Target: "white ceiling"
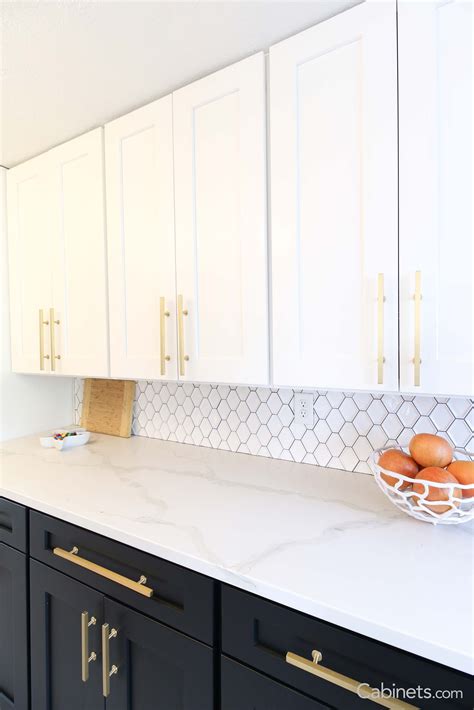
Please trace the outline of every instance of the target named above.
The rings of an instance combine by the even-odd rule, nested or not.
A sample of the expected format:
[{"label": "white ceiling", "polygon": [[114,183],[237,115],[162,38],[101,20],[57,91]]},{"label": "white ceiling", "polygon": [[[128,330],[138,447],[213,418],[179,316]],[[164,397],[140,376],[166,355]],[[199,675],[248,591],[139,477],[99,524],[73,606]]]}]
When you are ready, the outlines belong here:
[{"label": "white ceiling", "polygon": [[0,99],[1,103],[0,164],[10,167],[51,147],[108,121],[213,71],[253,53],[356,4],[358,0],[313,0],[309,2],[277,0],[229,1],[132,1],[127,2],[75,0],[25,2],[0,0],[1,23],[1,45]]}]

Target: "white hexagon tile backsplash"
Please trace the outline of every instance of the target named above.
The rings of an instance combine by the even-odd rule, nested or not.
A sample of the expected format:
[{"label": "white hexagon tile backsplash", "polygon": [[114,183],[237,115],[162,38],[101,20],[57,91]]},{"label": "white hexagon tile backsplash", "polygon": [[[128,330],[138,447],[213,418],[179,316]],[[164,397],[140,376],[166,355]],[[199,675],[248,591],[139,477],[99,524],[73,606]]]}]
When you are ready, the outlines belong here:
[{"label": "white hexagon tile backsplash", "polygon": [[[474,451],[474,399],[454,398],[326,391],[314,392],[314,425],[310,429],[295,423],[293,404],[295,390],[161,382],[138,381],[137,386],[132,428],[136,435],[348,470],[369,473],[367,459],[373,449],[388,445],[406,445],[414,433],[427,432],[445,435],[455,446]],[[75,420],[80,423],[83,381],[78,378],[75,382]]]}]

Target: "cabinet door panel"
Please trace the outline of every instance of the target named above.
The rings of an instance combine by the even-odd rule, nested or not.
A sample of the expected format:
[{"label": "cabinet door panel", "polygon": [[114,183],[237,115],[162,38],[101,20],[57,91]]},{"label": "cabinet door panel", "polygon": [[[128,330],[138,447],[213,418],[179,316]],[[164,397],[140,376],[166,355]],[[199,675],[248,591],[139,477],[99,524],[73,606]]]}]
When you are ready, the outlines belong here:
[{"label": "cabinet door panel", "polygon": [[27,565],[25,555],[0,542],[0,709],[5,710],[26,710],[29,706],[28,651],[28,639],[27,620],[28,616],[27,601]]},{"label": "cabinet door panel", "polygon": [[[12,361],[12,369],[17,372],[40,373],[40,330],[39,309],[44,309],[45,321],[52,303],[52,288],[51,239],[54,222],[53,214],[54,206],[52,200],[52,179],[47,156],[41,156],[8,171],[7,177],[9,269],[10,290]],[[49,356],[49,327],[43,325],[45,347],[44,354]],[[44,372],[50,372],[50,360],[44,360]]]},{"label": "cabinet door panel", "polygon": [[[453,2],[399,3],[400,153],[400,372],[401,388],[406,391],[440,394],[469,395],[474,392],[473,322],[474,317],[473,268],[474,251],[472,210],[473,70],[472,58],[473,44],[472,19],[472,3],[455,0]],[[420,335],[421,361],[419,385],[415,380],[415,273],[421,272]]]},{"label": "cabinet door panel", "polygon": [[[397,297],[398,289],[397,252],[397,107],[395,3],[365,3],[270,48],[270,81],[272,196],[272,276],[274,384],[309,386],[329,388],[396,389],[398,385]],[[377,303],[379,274],[384,278],[383,322],[378,320]],[[382,379],[378,376],[378,354],[385,356]],[[383,346],[379,352],[379,337]]]},{"label": "cabinet door panel", "polygon": [[110,664],[118,666],[118,673],[110,678],[110,693],[106,704],[107,710],[157,710],[162,707],[168,710],[213,710],[213,653],[212,649],[121,605],[105,598],[105,622],[117,630],[117,637],[110,640]]},{"label": "cabinet door panel", "polygon": [[[103,710],[104,706],[101,684],[100,626],[102,619],[103,596],[92,589],[31,559],[30,566],[31,665],[32,707],[36,710]],[[89,629],[89,654],[93,651],[97,654],[97,659],[89,664],[89,679],[83,683],[81,675],[81,615],[85,611],[96,618],[96,624]]]},{"label": "cabinet door panel", "polygon": [[60,359],[54,359],[55,371],[59,374],[90,376],[108,376],[108,350],[104,184],[103,165],[103,130],[99,128],[61,146],[49,152],[50,158],[53,162],[55,182],[54,189],[56,216],[54,240],[53,298],[54,314],[59,323],[54,325],[55,350]]},{"label": "cabinet door panel", "polygon": [[[176,350],[175,271],[172,97],[168,96],[106,125],[107,221],[110,309],[109,314],[111,349],[111,376],[116,377],[135,377],[147,379],[177,379]],[[165,333],[160,334],[160,298],[165,298],[164,309],[170,313],[165,319]],[[165,355],[170,357],[162,371],[160,355],[161,336],[165,339],[166,350]]]},{"label": "cabinet door panel", "polygon": [[190,85],[173,94],[175,170],[177,293],[182,294],[188,315],[184,317],[184,348],[189,358],[179,379],[233,383],[267,383],[268,377],[265,152],[265,82],[263,54],[258,54]]}]

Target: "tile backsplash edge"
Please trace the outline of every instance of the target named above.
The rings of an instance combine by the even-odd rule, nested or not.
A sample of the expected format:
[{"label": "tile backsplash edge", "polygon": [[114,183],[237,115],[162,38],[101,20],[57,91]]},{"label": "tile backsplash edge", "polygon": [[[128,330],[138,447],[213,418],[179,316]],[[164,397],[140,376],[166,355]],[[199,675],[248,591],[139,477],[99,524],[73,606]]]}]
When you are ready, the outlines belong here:
[{"label": "tile backsplash edge", "polygon": [[[373,449],[388,445],[406,445],[413,434],[423,432],[438,433],[446,437],[456,446],[474,450],[474,400],[467,398],[453,398],[357,392],[314,391],[314,420],[312,428],[307,428],[295,422],[293,405],[295,390],[153,381],[137,381],[132,427],[134,435],[178,442],[365,473],[369,473],[367,459]],[[75,424],[80,422],[82,403],[83,379],[76,379],[74,385],[74,410]]]}]

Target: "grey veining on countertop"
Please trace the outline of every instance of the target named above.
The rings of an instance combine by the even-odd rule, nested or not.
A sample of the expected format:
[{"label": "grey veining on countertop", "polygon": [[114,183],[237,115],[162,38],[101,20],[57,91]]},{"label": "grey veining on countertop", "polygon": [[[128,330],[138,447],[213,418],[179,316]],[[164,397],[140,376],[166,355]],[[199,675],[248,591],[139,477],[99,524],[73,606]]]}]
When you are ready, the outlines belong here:
[{"label": "grey veining on countertop", "polygon": [[369,476],[136,437],[127,440],[93,434],[87,446],[60,452],[40,448],[37,436],[15,440],[2,445],[0,479],[1,495],[275,601],[457,669],[473,673],[474,597],[473,563],[474,531],[473,523],[457,526],[432,526],[409,518],[392,506]]}]

